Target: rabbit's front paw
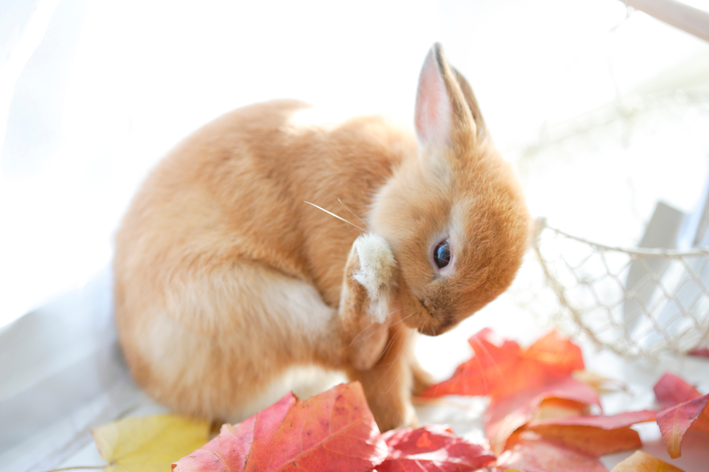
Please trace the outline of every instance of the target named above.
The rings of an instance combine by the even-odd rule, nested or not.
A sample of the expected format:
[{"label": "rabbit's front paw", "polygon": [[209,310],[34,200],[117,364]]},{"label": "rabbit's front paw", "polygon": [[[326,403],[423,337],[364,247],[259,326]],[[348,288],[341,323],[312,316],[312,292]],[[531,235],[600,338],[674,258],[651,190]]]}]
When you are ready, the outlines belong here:
[{"label": "rabbit's front paw", "polygon": [[383,323],[388,317],[391,303],[395,295],[396,285],[396,261],[392,252],[384,238],[371,233],[359,236],[353,244],[359,260],[359,268],[352,277],[367,290],[370,301],[370,314],[378,323]]}]

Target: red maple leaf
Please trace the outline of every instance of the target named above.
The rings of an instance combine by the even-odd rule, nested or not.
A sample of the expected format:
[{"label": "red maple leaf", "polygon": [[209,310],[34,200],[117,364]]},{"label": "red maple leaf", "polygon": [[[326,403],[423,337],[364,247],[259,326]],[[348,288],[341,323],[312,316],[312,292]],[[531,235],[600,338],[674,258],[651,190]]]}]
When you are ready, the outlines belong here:
[{"label": "red maple leaf", "polygon": [[681,444],[684,438],[685,433],[690,429],[709,434],[709,394],[701,397],[681,403],[673,407],[663,410],[657,414],[657,422],[670,457],[675,458],[680,457],[681,453]]},{"label": "red maple leaf", "polygon": [[681,456],[681,446],[685,433],[691,429],[709,435],[709,395],[702,395],[692,386],[676,375],[667,373],[658,382],[654,387],[657,400],[665,409],[657,414],[657,422],[670,457],[676,458]]},{"label": "red maple leaf", "polygon": [[696,388],[679,377],[670,373],[665,373],[655,385],[653,389],[657,400],[663,408],[669,408],[679,404],[702,396],[696,389]]},{"label": "red maple leaf", "polygon": [[574,370],[584,369],[584,364],[580,348],[553,330],[526,349],[522,349],[516,342],[498,337],[491,329],[487,328],[470,337],[469,342],[474,351],[473,357],[459,366],[451,378],[428,388],[421,396],[434,397],[446,395],[488,395],[494,398],[510,395],[525,389],[538,387],[568,376]]},{"label": "red maple leaf", "polygon": [[400,429],[380,435],[359,383],[345,384],[301,403],[291,395],[242,423],[224,426],[220,434],[206,445],[173,465],[175,471],[283,471],[287,470],[407,472],[412,471],[464,472],[491,466],[499,470],[518,469],[527,472],[600,472],[606,470],[597,457],[640,447],[640,438],[630,425],[656,419],[671,456],[677,458],[685,432],[690,428],[709,434],[709,395],[703,395],[676,375],[667,374],[654,386],[657,399],[666,409],[659,413],[647,410],[608,416],[586,414],[591,405],[600,406],[598,394],[592,387],[571,377],[572,372],[584,367],[579,347],[553,331],[525,349],[486,328],[469,339],[475,355],[459,366],[452,378],[426,390],[425,396],[454,395],[490,395],[490,403],[485,415],[485,427],[492,449],[457,437],[447,426],[433,425],[415,429]]},{"label": "red maple leaf", "polygon": [[487,447],[473,443],[455,435],[448,427],[440,425],[430,425],[416,429],[403,429],[391,431],[382,435],[390,449],[389,455],[385,461],[377,467],[377,472],[420,472],[424,471],[447,472],[462,472],[475,471],[495,460],[495,457]]},{"label": "red maple leaf", "polygon": [[300,403],[291,393],[274,405],[241,423],[234,425],[224,425],[219,435],[199,450],[173,464],[173,471],[227,471],[231,472],[304,470],[309,471],[368,471],[385,459],[388,450],[368,407],[360,383],[354,382],[337,386],[328,391]]}]

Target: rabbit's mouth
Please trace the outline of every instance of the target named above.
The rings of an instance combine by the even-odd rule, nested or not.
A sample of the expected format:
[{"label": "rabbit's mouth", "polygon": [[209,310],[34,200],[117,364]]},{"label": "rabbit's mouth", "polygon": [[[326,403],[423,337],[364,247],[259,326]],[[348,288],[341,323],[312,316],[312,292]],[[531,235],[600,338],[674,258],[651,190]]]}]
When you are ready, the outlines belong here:
[{"label": "rabbit's mouth", "polygon": [[455,320],[451,319],[452,320],[447,320],[442,323],[430,323],[426,322],[418,327],[418,331],[422,334],[430,336],[437,336],[446,332],[454,327],[459,323]]},{"label": "rabbit's mouth", "polygon": [[436,302],[423,294],[415,294],[405,280],[400,283],[399,302],[403,312],[401,321],[408,327],[417,331],[422,334],[430,336],[436,336],[449,330],[457,324],[459,320],[454,317],[455,313],[450,312],[447,306],[442,309],[436,309]]},{"label": "rabbit's mouth", "polygon": [[418,297],[414,297],[422,308],[422,312],[423,320],[415,328],[422,334],[430,336],[437,336],[446,332],[456,325],[458,321],[451,317],[437,317],[434,310],[431,310],[426,302]]}]

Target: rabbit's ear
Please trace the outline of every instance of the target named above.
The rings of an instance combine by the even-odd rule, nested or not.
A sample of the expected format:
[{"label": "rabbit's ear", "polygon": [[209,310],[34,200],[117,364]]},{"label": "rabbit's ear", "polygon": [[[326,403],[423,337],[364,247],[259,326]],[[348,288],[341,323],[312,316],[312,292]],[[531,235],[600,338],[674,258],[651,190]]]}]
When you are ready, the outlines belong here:
[{"label": "rabbit's ear", "polygon": [[[442,52],[441,45],[437,43],[432,46],[425,60],[420,74],[416,101],[415,118],[415,125],[419,143],[424,148],[432,147],[437,148],[456,147],[474,136],[477,131],[471,108],[468,104],[465,96],[457,79],[455,71],[448,64]],[[470,86],[464,82],[471,95]]]},{"label": "rabbit's ear", "polygon": [[471,87],[463,75],[451,65],[451,70],[452,70],[466,102],[472,114],[477,134],[481,138],[485,136],[486,132],[486,126],[478,104]]}]

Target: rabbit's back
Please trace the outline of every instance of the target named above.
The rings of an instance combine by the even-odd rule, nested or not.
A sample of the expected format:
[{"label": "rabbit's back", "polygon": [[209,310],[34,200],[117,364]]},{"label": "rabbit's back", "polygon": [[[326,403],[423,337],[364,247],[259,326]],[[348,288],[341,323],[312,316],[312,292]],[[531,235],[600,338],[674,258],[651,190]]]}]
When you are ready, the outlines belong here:
[{"label": "rabbit's back", "polygon": [[380,117],[360,117],[337,124],[322,125],[300,115],[312,112],[307,105],[294,101],[274,101],[238,109],[221,117],[197,131],[171,151],[150,175],[136,196],[117,236],[117,260],[134,259],[134,265],[153,269],[155,281],[176,276],[197,264],[204,251],[211,252],[213,257],[240,258],[262,261],[285,273],[314,283],[329,304],[335,306],[338,302],[342,271],[351,243],[361,231],[305,203],[310,202],[338,214],[363,227],[373,198],[401,160],[418,152],[413,137]]},{"label": "rabbit's back", "polygon": [[[248,399],[245,389],[256,392],[268,387],[290,362],[306,364],[315,361],[308,331],[326,329],[339,301],[343,270],[352,242],[362,231],[308,205],[306,201],[336,212],[364,228],[372,198],[402,159],[418,152],[413,137],[379,117],[362,117],[338,123],[321,124],[313,120],[308,106],[296,101],[276,101],[246,107],[224,115],[191,135],[170,152],[147,178],[127,212],[116,238],[115,275],[116,317],[126,358],[136,379],[155,397],[179,410],[202,416],[225,416],[225,410]],[[238,397],[217,398],[236,391]]]}]

